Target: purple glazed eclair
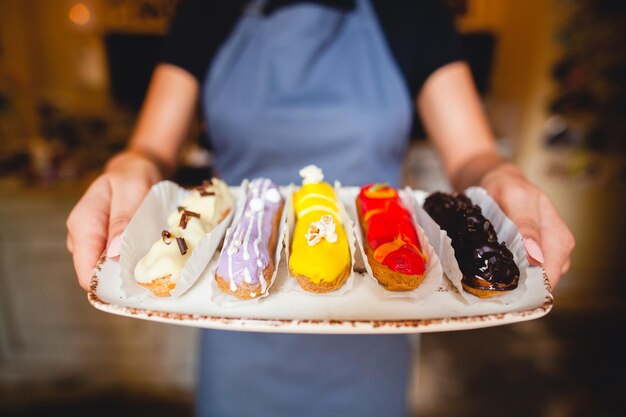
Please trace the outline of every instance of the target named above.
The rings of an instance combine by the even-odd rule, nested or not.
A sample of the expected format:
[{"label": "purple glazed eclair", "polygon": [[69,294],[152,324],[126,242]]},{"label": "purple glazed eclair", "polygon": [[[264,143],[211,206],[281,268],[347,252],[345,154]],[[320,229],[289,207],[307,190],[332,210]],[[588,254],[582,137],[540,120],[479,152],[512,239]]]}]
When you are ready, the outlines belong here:
[{"label": "purple glazed eclair", "polygon": [[284,200],[277,186],[270,180],[266,178],[258,178],[251,181],[248,186],[244,210],[238,221],[226,238],[219,257],[215,276],[216,282],[221,291],[241,299],[249,299],[258,297],[265,294],[270,284],[276,266],[274,260],[278,237],[280,220],[284,204]]}]

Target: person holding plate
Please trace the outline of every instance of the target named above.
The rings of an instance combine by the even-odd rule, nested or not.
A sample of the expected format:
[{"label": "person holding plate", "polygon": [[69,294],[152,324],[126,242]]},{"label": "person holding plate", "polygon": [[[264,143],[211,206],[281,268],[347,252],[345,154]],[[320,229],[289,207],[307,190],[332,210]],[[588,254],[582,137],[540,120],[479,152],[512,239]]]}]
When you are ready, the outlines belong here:
[{"label": "person holding plate", "polygon": [[[401,165],[407,149],[415,107],[440,156],[451,183],[460,191],[471,185],[483,186],[516,224],[522,234],[530,258],[543,265],[554,287],[567,269],[574,239],[546,194],[528,181],[519,168],[499,154],[451,19],[443,5],[437,1],[327,0],[306,1],[286,0],[216,2],[184,0],[179,5],[160,63],[156,67],[137,124],[125,150],[113,157],[74,208],[68,219],[68,242],[80,284],[86,289],[95,263],[105,249],[110,258],[119,255],[119,237],[152,184],[175,173],[176,163],[199,98],[203,109],[219,176],[230,184],[263,175],[280,184],[298,183],[298,169],[311,164],[321,167],[327,178],[352,186],[378,181],[401,186]],[[407,416],[406,390],[410,371],[411,349],[407,335],[306,335],[202,330],[196,408],[199,416]]]}]

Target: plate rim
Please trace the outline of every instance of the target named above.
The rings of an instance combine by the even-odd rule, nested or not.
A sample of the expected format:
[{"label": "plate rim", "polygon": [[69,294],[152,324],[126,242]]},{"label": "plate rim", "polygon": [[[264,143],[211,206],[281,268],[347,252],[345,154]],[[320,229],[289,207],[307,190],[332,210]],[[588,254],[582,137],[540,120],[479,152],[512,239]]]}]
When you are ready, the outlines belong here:
[{"label": "plate rim", "polygon": [[349,320],[245,318],[238,318],[186,313],[177,313],[116,305],[103,300],[97,294],[99,279],[97,275],[107,258],[104,253],[98,260],[92,274],[87,294],[88,301],[96,308],[102,311],[123,316],[165,323],[212,329],[242,331],[291,333],[321,333],[334,334],[419,333],[466,330],[510,324],[539,318],[549,313],[554,305],[554,298],[549,280],[544,268],[540,265],[546,295],[541,305],[527,310],[440,318],[413,319]]}]

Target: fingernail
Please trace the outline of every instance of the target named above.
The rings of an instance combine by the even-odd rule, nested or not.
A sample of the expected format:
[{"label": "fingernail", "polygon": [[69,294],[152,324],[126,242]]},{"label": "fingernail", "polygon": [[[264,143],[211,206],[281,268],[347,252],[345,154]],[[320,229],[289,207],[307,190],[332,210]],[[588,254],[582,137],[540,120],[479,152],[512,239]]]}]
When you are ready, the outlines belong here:
[{"label": "fingernail", "polygon": [[112,258],[119,256],[120,256],[121,238],[122,237],[118,235],[110,241],[107,250],[107,257]]},{"label": "fingernail", "polygon": [[530,238],[524,238],[523,240],[524,246],[528,255],[533,259],[542,265],[544,262],[544,258],[543,253],[540,247],[537,242]]}]

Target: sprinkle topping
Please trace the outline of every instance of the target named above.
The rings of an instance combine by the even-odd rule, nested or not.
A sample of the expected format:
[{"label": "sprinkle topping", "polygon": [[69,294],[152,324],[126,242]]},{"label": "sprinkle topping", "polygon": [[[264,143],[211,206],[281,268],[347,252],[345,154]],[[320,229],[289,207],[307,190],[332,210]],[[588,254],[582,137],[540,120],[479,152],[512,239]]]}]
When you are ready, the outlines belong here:
[{"label": "sprinkle topping", "polygon": [[194,217],[199,219],[201,216],[200,214],[192,211],[187,210],[183,208],[182,213],[180,220],[179,225],[180,228],[185,229],[187,225],[188,221],[190,217]]},{"label": "sprinkle topping", "polygon": [[166,244],[168,245],[171,243],[172,239],[171,233],[167,230],[163,230],[161,234],[162,241]]},{"label": "sprinkle topping", "polygon": [[193,188],[198,191],[202,197],[215,195],[215,192],[211,189],[213,188],[213,184],[211,180],[206,180],[199,186]]},{"label": "sprinkle topping", "polygon": [[182,256],[183,254],[184,256],[187,252],[188,248],[184,238],[180,237],[175,238]]}]

